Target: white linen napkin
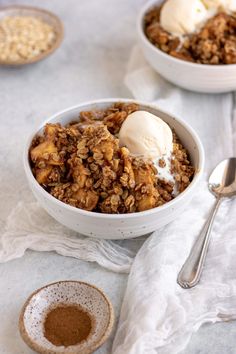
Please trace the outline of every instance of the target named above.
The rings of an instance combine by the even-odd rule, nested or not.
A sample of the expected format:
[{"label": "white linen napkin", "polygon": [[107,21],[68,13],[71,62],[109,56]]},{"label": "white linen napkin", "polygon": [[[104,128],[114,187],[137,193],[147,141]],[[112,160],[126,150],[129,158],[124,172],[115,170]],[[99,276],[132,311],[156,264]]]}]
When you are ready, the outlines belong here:
[{"label": "white linen napkin", "polygon": [[122,242],[117,242],[105,240],[94,239],[87,237],[81,235],[68,229],[57,222],[44,211],[37,202],[20,202],[12,211],[8,218],[4,229],[0,236],[0,263],[8,261],[22,256],[28,248],[35,251],[55,251],[60,255],[72,257],[87,261],[96,262],[100,265],[114,272],[128,273],[134,257],[136,253],[136,248],[143,242],[141,238],[138,242],[127,240],[129,248],[122,246]]},{"label": "white linen napkin", "polygon": [[[222,205],[217,216],[212,233],[212,238],[203,273],[200,283],[193,289],[184,290],[176,283],[177,275],[203,225],[214,202],[214,198],[207,189],[206,175],[197,193],[188,209],[178,219],[162,229],[157,231],[146,241],[137,255],[132,266],[122,307],[119,324],[113,345],[113,354],[177,354],[185,348],[192,335],[203,323],[230,320],[236,318],[236,280],[235,276],[236,260],[236,200],[225,201]],[[233,155],[233,136],[235,137],[235,122],[232,122],[232,110],[233,98],[232,94],[216,95],[204,95],[188,92],[174,86],[164,80],[149,67],[137,46],[132,53],[125,82],[136,99],[154,101],[159,106],[180,115],[190,123],[198,132],[204,144],[206,155],[206,169],[207,173],[222,159]]]}]

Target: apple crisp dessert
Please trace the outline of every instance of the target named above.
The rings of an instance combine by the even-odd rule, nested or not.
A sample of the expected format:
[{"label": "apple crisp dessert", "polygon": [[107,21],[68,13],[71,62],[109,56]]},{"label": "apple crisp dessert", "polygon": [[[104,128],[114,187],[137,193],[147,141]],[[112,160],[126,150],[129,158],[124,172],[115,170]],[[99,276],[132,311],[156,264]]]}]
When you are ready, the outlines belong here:
[{"label": "apple crisp dessert", "polygon": [[131,113],[139,110],[139,105],[132,103],[127,104],[117,103],[107,109],[101,110],[84,111],[80,113],[79,117],[65,127],[60,124],[46,124],[42,135],[38,135],[33,139],[29,153],[29,157],[33,173],[38,183],[50,194],[61,201],[75,207],[90,211],[106,213],[129,213],[147,210],[161,205],[173,199],[179,193],[185,190],[192,180],[194,173],[194,169],[190,162],[188,153],[176,135],[173,131],[173,148],[170,163],[172,179],[165,179],[157,170],[165,168],[166,162],[164,158],[158,159],[158,164],[154,164],[151,160],[132,155],[125,146],[120,146],[118,134],[122,124]]},{"label": "apple crisp dessert", "polygon": [[180,37],[170,33],[163,28],[160,23],[160,18],[161,6],[159,7],[155,7],[148,12],[144,19],[144,30],[147,37],[152,44],[164,52],[179,59],[202,64],[211,64],[215,65],[220,64],[236,64],[236,13],[232,12],[228,13],[221,11],[210,18],[206,22],[198,31]]}]

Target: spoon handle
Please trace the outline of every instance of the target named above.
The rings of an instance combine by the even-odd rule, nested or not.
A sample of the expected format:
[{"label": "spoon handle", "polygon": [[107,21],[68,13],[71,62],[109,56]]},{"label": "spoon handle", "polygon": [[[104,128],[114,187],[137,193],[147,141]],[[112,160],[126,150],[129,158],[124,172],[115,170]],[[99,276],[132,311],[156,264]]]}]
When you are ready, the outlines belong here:
[{"label": "spoon handle", "polygon": [[216,201],[214,206],[201,232],[192,248],[190,253],[188,257],[178,275],[177,282],[180,286],[186,289],[194,287],[199,282],[203,267],[209,244],[211,231],[215,216],[222,200],[220,196]]}]

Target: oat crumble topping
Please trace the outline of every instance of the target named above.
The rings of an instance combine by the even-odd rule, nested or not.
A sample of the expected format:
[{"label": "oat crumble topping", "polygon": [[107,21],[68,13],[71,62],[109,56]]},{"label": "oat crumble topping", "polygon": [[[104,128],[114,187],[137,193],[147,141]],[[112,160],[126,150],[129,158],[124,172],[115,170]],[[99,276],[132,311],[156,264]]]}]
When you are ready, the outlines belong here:
[{"label": "oat crumble topping", "polygon": [[160,16],[161,6],[152,8],[145,16],[144,21],[144,27],[145,33],[150,42],[164,52],[172,56],[184,60],[204,64],[210,64],[214,65],[221,64],[236,64],[236,13],[229,14],[224,12],[220,12],[208,20],[203,26],[200,31],[183,37],[182,40],[178,37],[171,34],[163,29],[160,24]]},{"label": "oat crumble topping", "polygon": [[[139,105],[131,103],[129,104],[117,103],[105,110],[81,112],[79,118],[64,127],[59,124],[45,124],[43,135],[35,137],[30,148],[29,155],[33,174],[40,185],[53,196],[65,203],[86,210],[105,213],[129,213],[147,210],[164,204],[174,198],[174,182],[159,178],[157,172],[158,166],[154,166],[153,161],[131,156],[127,147],[120,147],[117,135],[123,122],[130,113],[139,110]],[[191,165],[187,152],[174,132],[173,152],[171,162],[171,171],[178,186],[178,191],[182,192],[190,183],[194,174],[194,169]],[[164,160],[159,160],[160,167],[165,165]]]}]

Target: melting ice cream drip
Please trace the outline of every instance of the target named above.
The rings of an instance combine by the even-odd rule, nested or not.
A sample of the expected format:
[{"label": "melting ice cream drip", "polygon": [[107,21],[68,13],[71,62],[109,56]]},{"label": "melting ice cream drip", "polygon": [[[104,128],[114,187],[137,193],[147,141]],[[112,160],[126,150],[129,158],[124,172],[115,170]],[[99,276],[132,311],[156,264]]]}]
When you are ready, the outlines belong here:
[{"label": "melting ice cream drip", "polygon": [[[171,162],[173,158],[172,152],[173,148],[173,134],[171,129],[167,123],[166,123],[160,118],[146,111],[137,111],[130,114],[126,119],[122,125],[119,134],[120,146],[126,146],[130,152],[132,156],[141,158],[148,161],[151,161],[154,165],[157,171],[157,178],[169,182],[174,186],[173,195],[174,196],[178,194],[178,185],[171,171]],[[162,168],[160,162],[162,159],[164,163]]]}]

